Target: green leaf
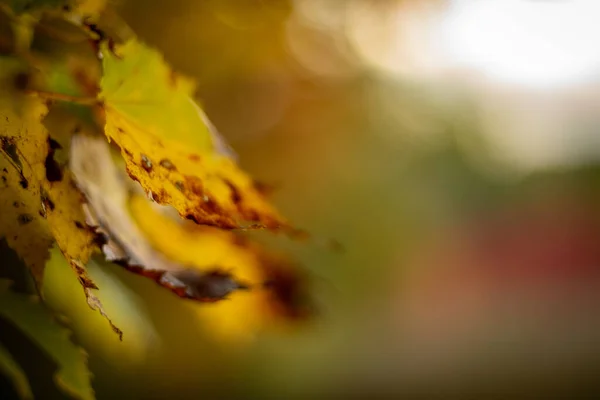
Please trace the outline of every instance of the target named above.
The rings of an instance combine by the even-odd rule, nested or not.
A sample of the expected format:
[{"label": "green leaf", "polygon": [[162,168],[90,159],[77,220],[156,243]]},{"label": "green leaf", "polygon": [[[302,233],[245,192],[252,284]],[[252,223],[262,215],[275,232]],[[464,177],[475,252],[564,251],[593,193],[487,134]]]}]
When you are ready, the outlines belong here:
[{"label": "green leaf", "polygon": [[17,392],[22,399],[33,399],[33,395],[27,378],[24,372],[12,357],[10,353],[6,349],[0,345],[0,371],[12,381]]},{"label": "green leaf", "polygon": [[63,327],[57,323],[49,311],[41,302],[39,297],[19,294],[10,291],[10,281],[0,279],[0,314],[12,322],[25,334],[38,344],[60,367],[54,378],[59,388],[70,395],[78,399],[94,399],[94,392],[91,385],[91,374],[87,367],[87,356],[84,350],[76,346],[69,338],[70,333]]}]

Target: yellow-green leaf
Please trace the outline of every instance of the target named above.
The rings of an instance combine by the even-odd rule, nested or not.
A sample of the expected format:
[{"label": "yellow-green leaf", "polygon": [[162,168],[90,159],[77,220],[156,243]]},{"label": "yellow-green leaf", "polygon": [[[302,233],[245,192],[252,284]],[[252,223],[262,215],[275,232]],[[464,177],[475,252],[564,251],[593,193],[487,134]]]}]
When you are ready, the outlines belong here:
[{"label": "yellow-green leaf", "polygon": [[168,139],[179,143],[185,148],[199,152],[212,152],[213,146],[209,130],[191,97],[194,93],[195,85],[189,80],[172,71],[157,51],[146,46],[132,39],[117,49],[118,54],[114,54],[104,45],[103,52],[103,67],[104,73],[101,83],[100,99],[104,102],[107,110],[124,117],[132,124],[144,129],[145,134],[152,137]]},{"label": "yellow-green leaf", "polygon": [[119,145],[126,164],[127,171],[159,204],[171,204],[182,217],[201,223],[226,228],[236,228],[250,225],[277,229],[287,224],[255,187],[253,180],[240,169],[226,151],[216,132],[211,129],[208,121],[199,106],[192,100],[193,86],[191,81],[173,72],[158,52],[133,39],[112,50],[106,45],[102,46],[103,62],[103,74],[99,99],[103,104],[106,119],[105,134]]}]

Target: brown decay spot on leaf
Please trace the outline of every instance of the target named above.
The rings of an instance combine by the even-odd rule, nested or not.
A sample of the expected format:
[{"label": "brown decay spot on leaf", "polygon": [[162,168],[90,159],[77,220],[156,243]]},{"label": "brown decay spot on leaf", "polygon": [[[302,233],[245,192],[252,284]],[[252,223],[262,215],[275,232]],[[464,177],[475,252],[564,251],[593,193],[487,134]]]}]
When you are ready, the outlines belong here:
[{"label": "brown decay spot on leaf", "polygon": [[54,140],[48,135],[48,153],[45,159],[44,163],[46,171],[46,179],[50,182],[57,182],[63,180],[63,173],[61,168],[57,161],[54,158],[56,150],[63,148],[59,143]]},{"label": "brown decay spot on leaf", "polygon": [[16,74],[15,75],[13,79],[13,84],[15,89],[22,91],[26,90],[29,86],[31,79],[31,77],[29,73],[24,72],[20,72]]},{"label": "brown decay spot on leaf", "polygon": [[281,187],[279,186],[281,185],[277,184],[265,183],[265,182],[254,180],[253,185],[256,191],[262,195],[266,197],[270,196]]},{"label": "brown decay spot on leaf", "polygon": [[2,151],[8,156],[14,165],[18,170],[22,172],[23,167],[20,159],[18,155],[18,150],[14,138],[2,136],[0,138],[0,143]]},{"label": "brown decay spot on leaf", "polygon": [[[5,155],[13,166],[18,172],[20,176],[19,184],[23,189],[27,189],[29,186],[29,182],[25,177],[23,173],[23,165],[19,156],[19,150],[17,146],[15,138],[12,137],[0,136],[0,149]],[[7,122],[9,121],[7,117]]]},{"label": "brown decay spot on leaf", "polygon": [[[271,300],[268,304],[272,312],[287,319],[296,320],[304,320],[310,318],[315,314],[316,308],[312,301],[310,293],[310,283],[308,277],[302,269],[285,258],[257,250],[259,262],[265,277],[263,288],[267,290]],[[239,235],[240,240],[235,244],[243,248],[247,248],[252,245],[247,239]]]},{"label": "brown decay spot on leaf", "polygon": [[153,165],[151,161],[145,154],[141,154],[141,163],[143,168],[148,172],[150,172],[152,169]]},{"label": "brown decay spot on leaf", "polygon": [[17,218],[19,224],[21,225],[25,225],[29,223],[33,220],[33,216],[31,214],[23,213],[24,214],[19,214]]},{"label": "brown decay spot on leaf", "polygon": [[237,205],[238,204],[242,201],[242,197],[239,191],[235,186],[235,185],[228,180],[227,179],[223,179],[224,183],[229,187],[231,193],[230,196],[233,203]]},{"label": "brown decay spot on leaf", "polygon": [[43,188],[41,188],[40,191],[40,196],[42,207],[43,215],[45,219],[47,216],[48,211],[54,211],[56,207],[55,204],[50,197],[50,196],[47,191]]},{"label": "brown decay spot on leaf", "polygon": [[167,159],[161,159],[159,163],[160,166],[168,170],[176,170],[172,162]]}]

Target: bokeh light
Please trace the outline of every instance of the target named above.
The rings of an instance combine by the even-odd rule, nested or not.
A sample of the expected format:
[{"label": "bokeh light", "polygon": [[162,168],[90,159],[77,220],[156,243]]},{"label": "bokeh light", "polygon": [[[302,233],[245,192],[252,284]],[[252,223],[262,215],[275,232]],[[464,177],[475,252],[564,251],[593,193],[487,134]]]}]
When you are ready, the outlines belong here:
[{"label": "bokeh light", "polygon": [[491,79],[497,79],[503,82],[539,88],[548,88],[579,83],[598,77],[600,58],[595,39],[600,33],[600,28],[597,22],[600,15],[600,4],[593,0],[541,1],[508,0],[499,2],[492,0],[475,1],[465,0],[452,0],[445,10],[439,30],[439,37],[451,63],[479,71]]}]

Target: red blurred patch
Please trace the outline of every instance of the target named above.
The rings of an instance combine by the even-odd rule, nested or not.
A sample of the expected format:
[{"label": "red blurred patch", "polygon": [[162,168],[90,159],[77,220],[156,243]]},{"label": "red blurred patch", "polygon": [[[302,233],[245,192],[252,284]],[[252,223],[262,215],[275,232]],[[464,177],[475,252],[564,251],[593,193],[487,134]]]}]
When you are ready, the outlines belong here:
[{"label": "red blurred patch", "polygon": [[540,321],[555,321],[561,313],[569,313],[590,302],[590,296],[600,297],[600,205],[584,199],[541,199],[535,201],[516,205],[498,212],[484,215],[442,233],[438,242],[430,243],[410,268],[414,273],[407,293],[402,295],[402,318],[408,318],[420,333],[445,334],[474,329],[503,315],[509,319],[533,317]]}]

